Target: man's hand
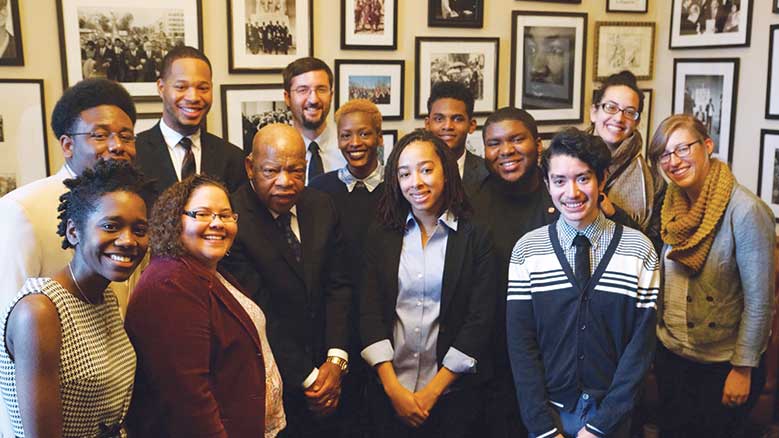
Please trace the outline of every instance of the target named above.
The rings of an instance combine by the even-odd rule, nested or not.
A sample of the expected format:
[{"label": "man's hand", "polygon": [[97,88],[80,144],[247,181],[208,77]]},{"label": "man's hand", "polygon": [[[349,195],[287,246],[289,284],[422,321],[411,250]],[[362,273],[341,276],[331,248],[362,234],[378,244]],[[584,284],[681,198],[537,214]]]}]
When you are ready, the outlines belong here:
[{"label": "man's hand", "polygon": [[422,409],[424,411],[428,413],[430,412],[440,396],[440,394],[431,389],[430,385],[428,385],[413,395],[417,403]]},{"label": "man's hand", "polygon": [[307,399],[309,409],[314,412],[319,416],[327,416],[334,412],[338,404],[341,390],[341,381],[342,373],[340,367],[330,362],[326,361],[319,367],[319,373],[315,382],[303,392]]},{"label": "man's hand", "polygon": [[578,432],[576,438],[598,438],[598,436],[590,432],[584,427],[582,427]]},{"label": "man's hand", "polygon": [[726,406],[736,407],[743,404],[747,401],[750,392],[751,376],[751,367],[734,366],[727,376],[724,386],[721,403]]},{"label": "man's hand", "polygon": [[398,384],[387,390],[387,394],[399,419],[406,425],[416,428],[422,425],[426,421],[430,413],[421,407],[415,395],[415,394]]}]

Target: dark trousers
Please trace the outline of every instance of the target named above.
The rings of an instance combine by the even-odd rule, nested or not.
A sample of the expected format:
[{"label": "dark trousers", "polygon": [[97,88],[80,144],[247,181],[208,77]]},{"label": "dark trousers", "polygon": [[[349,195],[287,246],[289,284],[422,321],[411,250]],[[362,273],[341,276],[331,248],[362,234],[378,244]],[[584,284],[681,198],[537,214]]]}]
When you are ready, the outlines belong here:
[{"label": "dark trousers", "polygon": [[375,438],[480,438],[484,436],[484,432],[479,429],[478,417],[484,402],[484,388],[470,388],[460,389],[442,395],[431,411],[427,420],[418,428],[408,427],[397,418],[393,407],[383,388],[377,379],[373,379],[368,388],[368,394],[371,414],[375,427]]},{"label": "dark trousers", "polygon": [[505,438],[526,437],[528,433],[521,420],[519,407],[516,396],[516,391],[512,376],[508,372],[493,377],[487,385],[485,402],[482,417],[484,434],[484,438]]},{"label": "dark trousers", "polygon": [[725,362],[704,364],[688,360],[677,355],[658,343],[655,362],[655,375],[657,380],[660,402],[659,419],[662,438],[679,438],[696,437],[719,438],[739,438],[744,436],[746,424],[749,413],[756,402],[765,383],[765,358],[761,358],[759,367],[752,370],[750,392],[747,402],[740,406],[732,407],[726,406],[721,403],[725,380],[732,368],[732,364]]},{"label": "dark trousers", "polygon": [[337,417],[335,414],[325,418],[316,418],[314,414],[309,410],[306,402],[306,398],[301,389],[284,386],[283,402],[287,424],[286,428],[278,434],[278,438],[326,438],[339,437]]}]

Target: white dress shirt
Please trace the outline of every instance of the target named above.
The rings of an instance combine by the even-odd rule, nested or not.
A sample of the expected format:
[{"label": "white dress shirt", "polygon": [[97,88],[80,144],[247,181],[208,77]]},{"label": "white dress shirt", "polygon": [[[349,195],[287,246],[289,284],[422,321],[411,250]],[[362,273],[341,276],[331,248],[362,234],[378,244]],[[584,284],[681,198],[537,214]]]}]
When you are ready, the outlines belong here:
[{"label": "white dress shirt", "polygon": [[[178,143],[184,136],[166,125],[163,119],[160,119],[160,129],[169,152],[172,163],[179,181],[181,180],[181,169],[184,158],[186,154],[186,149]],[[192,150],[195,161],[195,173],[201,173],[201,158],[202,154],[200,129],[193,134],[188,136],[192,142]]]},{"label": "white dress shirt", "polygon": [[307,149],[312,141],[316,141],[319,147],[323,165],[323,174],[344,167],[347,163],[338,146],[337,135],[337,131],[331,124],[327,124],[325,129],[316,139],[310,139],[303,135],[306,151],[306,184],[308,184],[308,167],[311,157],[311,152]]}]

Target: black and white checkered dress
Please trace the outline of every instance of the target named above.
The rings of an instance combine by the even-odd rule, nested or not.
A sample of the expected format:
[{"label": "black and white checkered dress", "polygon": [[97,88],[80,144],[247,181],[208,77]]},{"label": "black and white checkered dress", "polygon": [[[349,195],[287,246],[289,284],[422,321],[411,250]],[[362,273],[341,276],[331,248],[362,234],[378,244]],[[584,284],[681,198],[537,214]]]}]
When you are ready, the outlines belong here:
[{"label": "black and white checkered dress", "polygon": [[116,297],[110,290],[105,290],[103,304],[91,305],[80,300],[66,290],[57,282],[48,278],[31,278],[26,281],[25,285],[3,314],[0,323],[3,345],[0,349],[0,392],[8,409],[14,432],[17,437],[25,437],[20,414],[15,381],[15,365],[5,347],[5,334],[8,316],[17,302],[29,294],[41,293],[47,296],[56,306],[61,323],[62,341],[60,356],[60,387],[63,413],[63,437],[127,436],[118,427],[124,420],[131,400],[136,364],[136,356],[123,327]]}]

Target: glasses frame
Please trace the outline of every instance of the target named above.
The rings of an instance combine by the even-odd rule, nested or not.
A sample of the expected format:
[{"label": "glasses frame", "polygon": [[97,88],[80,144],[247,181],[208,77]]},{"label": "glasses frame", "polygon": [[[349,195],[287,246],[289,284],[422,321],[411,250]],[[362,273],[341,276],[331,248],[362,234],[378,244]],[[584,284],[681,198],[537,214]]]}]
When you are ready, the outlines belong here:
[{"label": "glasses frame", "polygon": [[103,141],[98,140],[94,138],[96,133],[94,130],[90,132],[85,132],[65,133],[65,135],[72,136],[82,135],[89,136],[89,139],[97,143],[107,143],[113,136],[116,140],[116,141],[122,144],[133,144],[137,141],[137,137],[133,132],[131,140],[125,140],[120,137],[120,133],[112,131],[109,131],[107,138]]},{"label": "glasses frame", "polygon": [[[624,108],[613,102],[608,101],[606,102],[597,103],[596,107],[601,109],[608,114],[612,115],[616,115],[620,113],[620,112],[627,118],[634,121],[638,121],[641,117],[641,113],[636,109],[634,109],[636,116],[631,118],[625,111],[633,107],[626,107]],[[606,110],[604,106],[608,104],[613,104],[617,108],[616,112],[612,113]]]},{"label": "glasses frame", "polygon": [[[223,219],[220,215],[222,213],[217,213],[206,210],[183,210],[182,214],[191,218],[198,222],[205,223],[212,223],[217,217],[223,223],[237,223],[239,215],[235,212],[229,213],[233,220],[232,221]],[[210,214],[211,216],[210,220],[199,220],[197,217],[197,212]]]},{"label": "glasses frame", "polygon": [[[677,158],[682,159],[689,156],[691,152],[692,147],[697,143],[701,143],[700,139],[688,143],[679,145],[672,151],[665,152],[658,157],[658,162],[661,164],[668,164],[671,160],[671,158],[674,154]],[[679,151],[680,148],[686,151],[680,154]]]}]

